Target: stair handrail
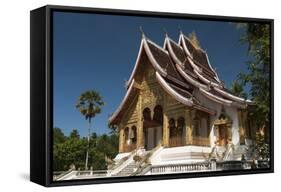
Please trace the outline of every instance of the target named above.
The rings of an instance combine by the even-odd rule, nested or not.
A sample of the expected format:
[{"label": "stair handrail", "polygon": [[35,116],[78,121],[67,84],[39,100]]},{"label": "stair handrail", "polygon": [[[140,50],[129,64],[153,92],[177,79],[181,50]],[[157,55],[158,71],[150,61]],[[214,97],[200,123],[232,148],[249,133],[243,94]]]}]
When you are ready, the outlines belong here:
[{"label": "stair handrail", "polygon": [[[150,162],[148,162],[151,157],[153,156],[156,151],[162,147],[162,144],[160,143],[150,151],[145,155],[144,155],[139,163],[139,165],[136,170],[137,171],[135,171],[130,175],[133,176],[134,176],[140,173],[145,169],[149,167],[151,165]],[[146,170],[148,171],[151,169]]]},{"label": "stair handrail", "polygon": [[77,171],[78,170],[71,169],[67,171],[58,176],[54,179],[55,181],[66,180],[64,179],[72,175],[76,175]]},{"label": "stair handrail", "polygon": [[227,158],[229,155],[232,149],[232,152],[234,150],[234,146],[233,143],[229,143],[228,145],[227,143],[226,150],[223,155],[223,159],[222,157],[223,160],[227,160]]},{"label": "stair handrail", "polygon": [[124,169],[127,165],[128,164],[133,160],[133,155],[135,155],[136,154],[138,149],[135,149],[127,156],[123,158],[126,158],[126,160],[119,163],[110,170],[108,170],[108,174],[117,174]]}]

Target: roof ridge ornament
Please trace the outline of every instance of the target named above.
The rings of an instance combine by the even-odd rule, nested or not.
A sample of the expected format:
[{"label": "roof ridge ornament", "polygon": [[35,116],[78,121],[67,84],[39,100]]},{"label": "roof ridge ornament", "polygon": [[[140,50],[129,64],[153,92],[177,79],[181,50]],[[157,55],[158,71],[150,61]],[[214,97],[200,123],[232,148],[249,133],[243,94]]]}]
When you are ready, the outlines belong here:
[{"label": "roof ridge ornament", "polygon": [[186,65],[185,65],[188,60],[188,57],[185,58],[185,59],[181,64],[184,70],[186,69]]},{"label": "roof ridge ornament", "polygon": [[140,25],[139,29],[142,35],[142,38],[146,38],[145,34],[141,25]]},{"label": "roof ridge ornament", "polygon": [[211,84],[211,80],[208,84],[208,89],[210,92],[212,85]]},{"label": "roof ridge ornament", "polygon": [[167,72],[167,68],[169,64],[170,63],[167,63],[164,69],[165,71],[166,72]]},{"label": "roof ridge ornament", "polygon": [[125,77],[124,79],[124,85],[125,89],[127,89],[129,82]]},{"label": "roof ridge ornament", "polygon": [[221,81],[221,84],[224,89],[225,86],[225,82],[223,81]]},{"label": "roof ridge ornament", "polygon": [[180,25],[178,25],[178,28],[180,35],[184,33],[183,32]]}]

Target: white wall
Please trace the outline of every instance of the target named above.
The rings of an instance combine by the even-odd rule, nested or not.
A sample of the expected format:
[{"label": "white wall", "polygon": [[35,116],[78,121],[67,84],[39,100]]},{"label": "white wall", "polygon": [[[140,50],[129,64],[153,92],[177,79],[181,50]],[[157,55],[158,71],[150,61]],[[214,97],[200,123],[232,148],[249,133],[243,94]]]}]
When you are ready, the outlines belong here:
[{"label": "white wall", "polygon": [[[1,25],[0,34],[0,46],[1,50],[0,59],[0,83],[1,87],[0,102],[0,125],[1,129],[0,140],[0,168],[1,172],[0,177],[0,191],[62,191],[67,192],[71,191],[75,192],[79,190],[80,192],[93,191],[119,191],[128,192],[133,190],[137,192],[150,191],[156,190],[161,192],[182,191],[216,191],[221,188],[229,192],[236,191],[272,191],[280,185],[281,174],[280,173],[280,153],[281,139],[276,139],[275,146],[276,165],[275,166],[276,174],[264,174],[237,176],[219,177],[191,179],[130,183],[110,184],[52,188],[48,189],[29,182],[28,180],[29,174],[29,10],[33,9],[46,4],[55,4],[103,7],[125,9],[137,9],[155,11],[177,12],[205,14],[212,14],[236,16],[261,17],[276,18],[275,29],[275,53],[280,53],[281,33],[280,19],[281,19],[279,0],[257,0],[253,1],[237,0],[233,0],[229,1],[221,0],[204,1],[200,0],[193,1],[181,0],[158,1],[146,0],[82,0],[30,0],[22,1],[9,0],[1,2],[0,21]],[[280,54],[275,54],[275,74],[280,73],[281,62],[280,58]],[[275,113],[277,117],[281,114],[281,105],[280,100],[276,99],[275,104]],[[280,138],[280,118],[276,118],[275,132],[276,138]],[[276,85],[275,98],[281,98],[280,89]],[[10,105],[16,101],[17,107],[17,117],[10,115],[15,112],[15,108]],[[275,84],[281,83],[281,76],[276,76]]]},{"label": "white wall", "polygon": [[[211,134],[210,132],[211,138],[211,144],[213,147],[215,140],[216,142],[215,129],[213,123],[221,115],[222,105],[211,100],[206,97],[198,90],[194,92],[196,93],[195,94],[196,98],[201,102],[203,106],[207,107],[216,111],[217,113],[216,115],[211,117],[210,120],[211,126],[212,124],[211,130]],[[229,116],[229,117],[232,121],[232,143],[235,145],[239,145],[240,142],[238,141],[240,140],[239,133],[239,128],[238,119],[237,108],[228,106],[224,106],[225,112],[225,114]]]}]

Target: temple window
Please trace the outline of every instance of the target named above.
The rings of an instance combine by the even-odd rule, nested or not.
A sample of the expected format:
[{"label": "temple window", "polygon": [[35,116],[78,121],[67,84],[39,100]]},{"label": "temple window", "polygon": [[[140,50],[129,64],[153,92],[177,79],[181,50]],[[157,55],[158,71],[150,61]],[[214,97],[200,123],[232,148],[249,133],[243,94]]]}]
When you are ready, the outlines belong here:
[{"label": "temple window", "polygon": [[163,110],[161,106],[159,105],[157,105],[154,109],[154,111],[153,120],[161,124],[163,123]]},{"label": "temple window", "polygon": [[183,131],[185,126],[185,119],[183,117],[179,117],[181,118],[178,118],[177,123],[178,127],[177,125],[177,131],[176,131],[178,136],[182,136]]},{"label": "temple window", "polygon": [[194,127],[193,131],[193,135],[196,136],[204,137],[208,137],[210,129],[210,119],[208,114],[203,112],[197,111],[196,114],[195,118],[193,120],[193,127]]},{"label": "temple window", "polygon": [[176,135],[176,130],[175,121],[173,118],[169,120],[169,129],[170,137],[175,137]]},{"label": "temple window", "polygon": [[208,132],[207,119],[206,118],[202,118],[201,121],[201,136],[204,137],[208,137]]},{"label": "temple window", "polygon": [[179,117],[175,123],[175,120],[173,118],[169,120],[169,133],[170,131],[169,146],[171,147],[175,147],[184,145],[183,138],[183,132],[185,125],[185,119],[183,117]]},{"label": "temple window", "polygon": [[133,126],[131,130],[130,138],[132,141],[132,143],[136,143],[137,139],[137,130],[136,126]]},{"label": "temple window", "polygon": [[143,111],[143,116],[144,120],[150,121],[151,119],[151,112],[149,108],[145,108]]},{"label": "temple window", "polygon": [[198,117],[196,116],[193,120],[193,126],[194,124],[193,131],[193,135],[196,136],[200,136],[200,121]]},{"label": "temple window", "polygon": [[129,129],[130,128],[126,127],[124,132],[124,136],[126,143],[129,137]]}]

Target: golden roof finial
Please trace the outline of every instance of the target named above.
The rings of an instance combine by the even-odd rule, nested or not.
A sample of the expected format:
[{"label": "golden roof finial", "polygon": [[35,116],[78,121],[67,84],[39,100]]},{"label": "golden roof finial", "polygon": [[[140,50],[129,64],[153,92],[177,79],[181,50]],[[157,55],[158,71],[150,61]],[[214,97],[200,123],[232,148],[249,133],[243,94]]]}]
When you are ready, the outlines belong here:
[{"label": "golden roof finial", "polygon": [[142,38],[145,38],[145,34],[142,28],[142,26],[139,27],[139,28],[142,35]]},{"label": "golden roof finial", "polygon": [[192,31],[188,36],[189,39],[192,43],[197,49],[200,48],[200,43],[196,35],[195,31]]}]

